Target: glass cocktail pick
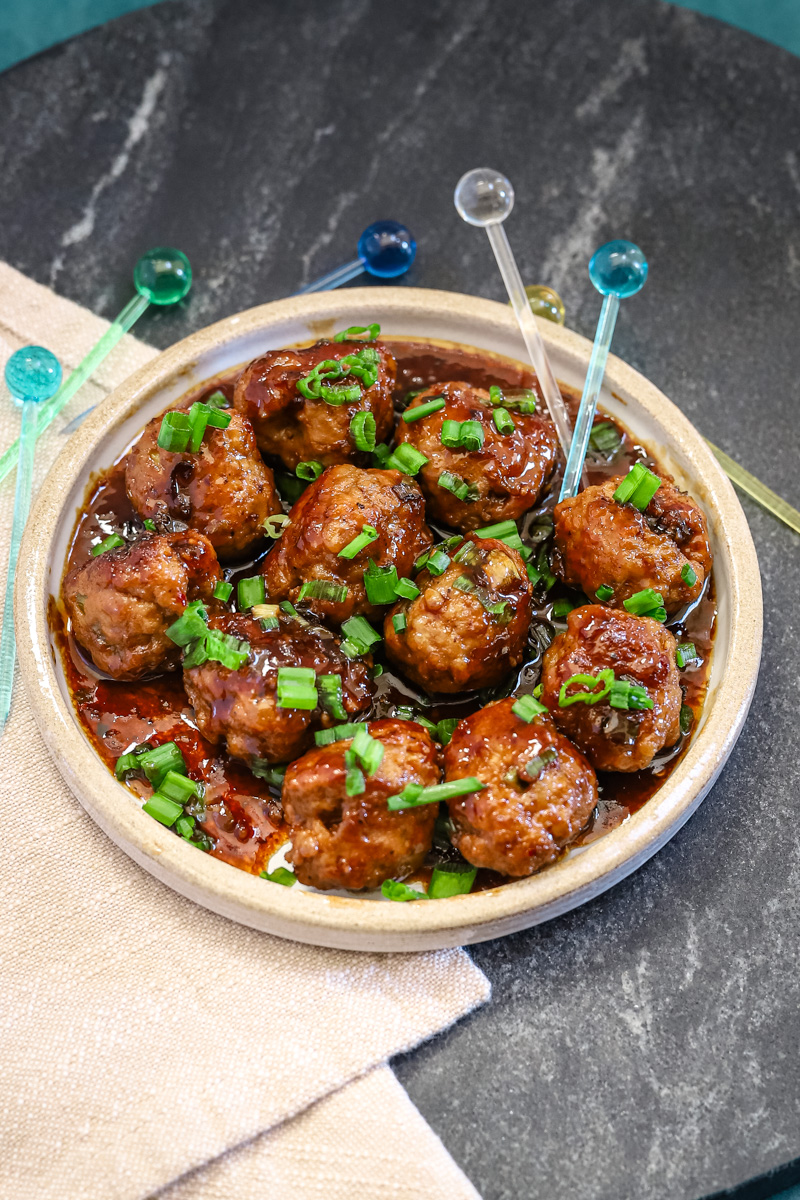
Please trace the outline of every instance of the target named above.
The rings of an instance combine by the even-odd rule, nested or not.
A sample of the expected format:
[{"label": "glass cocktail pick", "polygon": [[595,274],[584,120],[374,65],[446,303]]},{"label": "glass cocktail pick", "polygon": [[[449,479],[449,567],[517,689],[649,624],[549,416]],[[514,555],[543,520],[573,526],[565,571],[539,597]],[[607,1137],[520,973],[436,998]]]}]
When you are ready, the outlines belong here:
[{"label": "glass cocktail pick", "polygon": [[[188,258],[181,251],[170,248],[156,248],[149,251],[137,261],[132,278],[137,292],[121,311],[105,333],[52,397],[41,406],[37,414],[37,437],[51,423],[124,335],[152,304],[162,307],[174,305],[184,298],[191,287],[192,273]],[[17,442],[0,457],[0,482],[14,468],[17,456]],[[68,423],[61,433],[70,434],[96,406],[91,406]]]},{"label": "glass cocktail pick", "polygon": [[297,295],[333,289],[364,273],[380,278],[396,278],[406,273],[414,261],[416,254],[416,241],[408,228],[396,221],[386,220],[373,223],[362,232],[357,245],[357,258],[331,271],[299,289]]},{"label": "glass cocktail pick", "polygon": [[454,193],[454,202],[459,215],[468,223],[485,229],[491,245],[548,409],[565,455],[569,452],[572,432],[565,405],[547,356],[517,265],[502,224],[513,209],[514,191],[509,179],[491,168],[476,168],[467,173],[459,180]]},{"label": "glass cocktail pick", "polygon": [[580,486],[588,444],[621,299],[633,296],[643,287],[647,277],[648,265],[641,250],[634,243],[623,240],[615,240],[604,245],[595,252],[589,263],[589,272],[593,285],[604,297],[561,488],[559,500],[576,495]]},{"label": "glass cocktail pick", "polygon": [[10,711],[16,653],[13,613],[14,580],[21,539],[30,509],[35,445],[37,434],[38,406],[56,393],[61,380],[61,367],[56,357],[47,349],[36,346],[27,346],[13,354],[6,365],[5,380],[12,397],[23,405],[20,436],[16,444],[18,465],[0,645],[0,734],[6,724]]}]

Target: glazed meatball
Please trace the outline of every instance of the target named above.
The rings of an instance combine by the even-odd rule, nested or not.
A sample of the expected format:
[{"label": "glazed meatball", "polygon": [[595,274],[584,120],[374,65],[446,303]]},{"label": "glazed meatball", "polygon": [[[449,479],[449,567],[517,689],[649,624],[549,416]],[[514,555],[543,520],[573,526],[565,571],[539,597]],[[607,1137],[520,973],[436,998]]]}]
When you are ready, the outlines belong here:
[{"label": "glazed meatball", "polygon": [[300,882],[320,889],[341,888],[356,890],[379,887],[386,878],[406,875],[420,867],[431,847],[438,806],[434,804],[390,812],[386,801],[413,781],[427,787],[440,782],[437,749],[427,732],[416,723],[388,718],[369,723],[369,734],[384,746],[383,759],[372,777],[365,775],[365,790],[360,795],[348,796],[345,789],[346,771],[345,753],[351,746],[349,739],[312,750],[287,768],[282,791],[283,811],[290,826],[292,843],[290,857]]},{"label": "glazed meatball", "polygon": [[[488,391],[463,382],[450,382],[422,392],[407,409],[408,413],[437,396],[445,397],[446,406],[426,417],[411,422],[399,421],[397,432],[398,442],[409,442],[428,459],[419,476],[430,516],[460,531],[469,531],[505,519],[516,519],[536,504],[556,464],[558,456],[558,441],[552,422],[538,414],[513,413],[514,431],[503,435],[496,428]],[[483,446],[480,450],[450,449],[441,443],[442,426],[445,420],[461,422],[469,420],[478,422],[483,430]],[[438,483],[444,471],[456,475],[471,488],[470,498],[462,500]]]},{"label": "glazed meatball", "polygon": [[179,665],[180,649],[166,635],[167,628],[180,617],[187,603],[194,599],[210,600],[215,584],[222,576],[211,542],[193,529],[170,535],[146,534],[130,545],[107,551],[70,570],[65,578],[63,593],[74,636],[99,669],[119,680],[132,680]]},{"label": "glazed meatball", "polygon": [[349,720],[369,707],[373,690],[367,660],[351,661],[339,650],[339,640],[329,631],[280,616],[280,628],[266,632],[257,620],[247,615],[227,613],[209,617],[209,626],[250,644],[249,660],[236,671],[210,660],[199,666],[184,669],[184,684],[201,732],[212,744],[225,740],[229,754],[250,764],[257,760],[282,763],[304,752],[313,739],[313,730],[336,723],[321,707],[309,710],[279,706],[277,694],[278,671],[282,667],[312,667],[317,675],[336,674],[342,678],[342,702]]},{"label": "glazed meatball", "polygon": [[[587,605],[571,611],[567,619],[567,630],[556,637],[544,655],[541,701],[547,706],[558,727],[584,752],[597,770],[628,772],[647,768],[660,750],[675,743],[679,739],[682,696],[675,656],[676,643],[671,633],[659,622],[649,617],[639,617],[598,605]],[[640,684],[654,704],[652,709],[619,709],[602,699],[594,703],[576,702],[560,707],[559,699],[562,685],[575,675],[597,676],[600,670],[612,668],[615,679]],[[573,685],[563,694],[565,699],[576,692],[589,690],[586,685]]]},{"label": "glazed meatball", "polygon": [[[422,494],[413,480],[397,471],[363,470],[344,463],[330,468],[308,487],[290,512],[290,522],[262,566],[269,599],[297,601],[303,581],[326,580],[347,586],[347,597],[340,602],[308,597],[302,602],[321,617],[340,622],[355,614],[374,615],[380,611],[368,601],[363,575],[371,561],[379,567],[394,564],[399,578],[411,574],[417,557],[432,544],[432,536],[425,523],[425,508]],[[379,535],[352,558],[340,557],[340,552],[362,533],[365,524],[375,529]]]},{"label": "glazed meatball", "polygon": [[[628,503],[612,500],[621,478],[590,487],[556,505],[554,512],[555,536],[554,572],[569,585],[579,587],[591,598],[603,584],[613,588],[614,595],[605,603],[620,608],[624,601],[640,590],[651,588],[660,593],[669,614],[698,598],[712,564],[705,516],[690,496],[679,491],[670,477],[662,473],[660,487],[643,513]],[[682,575],[688,566],[695,573],[696,581],[688,584]]]},{"label": "glazed meatball", "polygon": [[473,536],[463,542],[442,574],[435,576],[426,567],[414,581],[421,594],[413,600],[402,600],[385,616],[384,633],[388,655],[410,679],[431,692],[450,693],[491,686],[501,681],[523,658],[532,612],[532,586],[519,553],[498,540]]},{"label": "glazed meatball", "polygon": [[512,876],[527,876],[559,857],[560,851],[574,839],[588,821],[599,797],[595,772],[581,753],[557,730],[546,716],[535,717],[529,724],[511,711],[516,700],[512,697],[485,707],[460,722],[444,752],[445,781],[474,776],[486,785],[483,790],[447,801],[454,830],[451,841],[470,864]]},{"label": "glazed meatball", "polygon": [[[306,349],[286,349],[271,351],[249,364],[236,382],[234,406],[251,421],[262,453],[279,458],[292,472],[301,461],[316,460],[326,466],[343,462],[366,463],[368,455],[357,450],[350,427],[351,419],[360,411],[371,413],[375,421],[377,442],[383,441],[390,433],[393,422],[392,392],[396,375],[396,361],[383,345],[353,342],[337,343],[325,341]],[[374,352],[378,358],[378,376],[374,384],[365,390],[360,379],[352,375],[326,382],[338,388],[361,387],[361,395],[351,402],[333,404],[322,398],[306,398],[297,387],[298,383],[323,361],[340,359],[364,351]]]},{"label": "glazed meatball", "polygon": [[[163,417],[159,416],[148,423],[129,455],[126,467],[126,486],[128,495],[139,515],[167,529],[176,520],[204,533],[212,543],[220,559],[228,561],[258,551],[265,541],[263,522],[270,514],[282,512],[272,473],[261,460],[250,423],[240,414],[228,409],[232,420],[226,429],[207,428],[197,454],[168,452],[156,445]],[[186,411],[189,405],[177,406],[176,411]]]}]

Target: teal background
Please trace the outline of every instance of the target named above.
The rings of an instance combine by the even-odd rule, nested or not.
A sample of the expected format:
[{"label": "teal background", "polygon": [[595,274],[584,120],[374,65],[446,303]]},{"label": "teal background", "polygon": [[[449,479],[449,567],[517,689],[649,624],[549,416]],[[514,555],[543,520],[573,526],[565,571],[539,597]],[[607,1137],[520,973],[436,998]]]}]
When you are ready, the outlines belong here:
[{"label": "teal background", "polygon": [[[94,26],[135,9],[150,6],[160,0],[3,0],[0,16],[0,72],[17,62]],[[722,20],[748,31],[800,55],[800,0],[679,0],[681,6]]]}]

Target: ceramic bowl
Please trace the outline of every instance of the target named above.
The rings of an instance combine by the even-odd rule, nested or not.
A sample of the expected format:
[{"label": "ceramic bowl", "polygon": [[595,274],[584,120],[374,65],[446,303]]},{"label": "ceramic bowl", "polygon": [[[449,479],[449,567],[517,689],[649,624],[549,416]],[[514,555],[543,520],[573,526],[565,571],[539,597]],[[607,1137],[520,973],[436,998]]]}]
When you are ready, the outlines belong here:
[{"label": "ceramic bowl", "polygon": [[[757,676],[762,634],[761,590],[756,555],[744,515],[731,486],[700,434],[657,388],[617,358],[610,357],[600,405],[619,419],[703,506],[709,519],[719,611],[715,648],[706,705],[690,748],[653,799],[616,829],[532,877],[491,890],[427,903],[405,904],[337,896],[273,886],[194,849],[146,815],[131,792],[114,780],[81,730],[73,711],[47,621],[48,598],[58,592],[71,532],[91,473],[112,463],[147,420],[190,388],[271,348],[313,340],[349,325],[380,321],[384,335],[461,343],[525,361],[524,347],[510,309],[495,302],[439,291],[389,287],[345,290],[277,301],[233,316],[199,332],[161,354],[109,396],[67,443],[42,488],[25,533],[17,574],[16,621],[20,666],[42,736],[70,788],[105,833],[147,871],[185,896],[232,919],[279,936],[327,946],[370,951],[402,951],[460,945],[496,937],[554,917],[589,900],[639,867],[674,835],[702,801],[728,757],[745,720]],[[540,325],[558,379],[580,390],[590,355],[590,342],[572,332],[542,321]]]}]

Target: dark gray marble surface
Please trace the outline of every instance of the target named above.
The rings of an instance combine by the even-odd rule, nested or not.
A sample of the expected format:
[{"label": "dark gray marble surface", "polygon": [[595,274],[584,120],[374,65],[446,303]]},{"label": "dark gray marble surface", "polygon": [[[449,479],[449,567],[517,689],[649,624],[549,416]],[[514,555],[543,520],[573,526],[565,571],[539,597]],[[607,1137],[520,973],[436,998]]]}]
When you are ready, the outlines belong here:
[{"label": "dark gray marble surface", "polygon": [[[129,296],[128,268],[150,244],[178,244],[195,265],[197,288],[181,310],[151,314],[136,331],[158,347],[239,308],[279,296],[352,255],[360,228],[381,215],[399,216],[419,234],[419,260],[407,282],[502,298],[486,239],[458,221],[450,196],[460,173],[476,164],[496,165],[514,180],[519,201],[507,229],[527,280],[554,284],[566,299],[569,324],[591,336],[599,305],[585,271],[591,249],[611,236],[630,236],[648,252],[652,276],[643,294],[623,307],[614,349],[664,389],[706,434],[797,504],[800,373],[800,61],[735,30],[649,0],[461,0],[201,1],[164,4],[116,22],[18,67],[0,79],[0,257],[104,315],[112,316]],[[654,861],[594,903],[542,928],[475,948],[473,954],[494,983],[493,1001],[482,1012],[398,1063],[399,1078],[486,1200],[686,1200],[731,1186],[800,1155],[798,924],[800,901],[798,718],[800,539],[745,501],[764,576],[766,629],[763,669],[751,717],[722,778],[698,813]]]}]

